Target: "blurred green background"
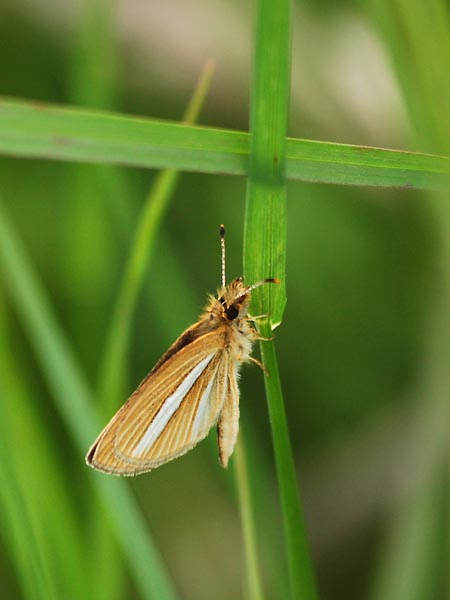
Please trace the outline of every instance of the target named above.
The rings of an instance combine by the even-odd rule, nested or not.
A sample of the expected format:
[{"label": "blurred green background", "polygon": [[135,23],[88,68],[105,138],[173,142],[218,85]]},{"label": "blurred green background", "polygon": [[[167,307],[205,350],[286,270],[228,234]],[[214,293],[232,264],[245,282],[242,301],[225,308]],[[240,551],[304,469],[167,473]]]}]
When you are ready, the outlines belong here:
[{"label": "blurred green background", "polygon": [[[276,340],[291,435],[319,589],[324,600],[357,599],[442,600],[447,599],[448,479],[444,462],[443,405],[448,403],[448,369],[442,351],[449,305],[440,314],[437,299],[447,297],[449,259],[443,252],[446,232],[427,193],[288,183],[287,309]],[[200,123],[247,131],[252,42],[252,7],[249,3],[196,0],[161,2],[57,2],[50,0],[2,0],[0,11],[0,94],[179,120],[206,59],[216,59],[216,71]],[[0,285],[0,394],[4,415],[0,459],[0,574],[2,598],[43,598],[42,589],[52,589],[56,598],[142,598],[118,545],[99,542],[95,534],[102,509],[97,503],[91,473],[56,409],[52,391],[6,286]],[[94,390],[116,293],[140,208],[155,174],[145,170],[0,158],[0,197],[5,212],[22,241],[72,349]],[[430,126],[421,131],[420,94],[412,93],[415,62],[408,63],[407,44],[387,2],[295,2],[290,136],[321,140],[446,153]],[[220,280],[219,223],[227,224],[227,278],[241,275],[245,186],[244,178],[183,173],[162,225],[134,321],[127,386],[130,393],[176,336],[193,321]],[[128,481],[181,599],[243,598],[244,561],[239,517],[232,476],[219,468],[214,439],[209,439],[189,454],[149,474]],[[281,524],[262,376],[257,368],[246,367],[241,380],[241,420],[257,495],[256,518],[266,598],[284,598],[286,588]],[[44,581],[40,589],[27,583],[26,571],[35,569]],[[421,16],[414,1],[409,12],[420,28]],[[430,12],[444,10],[438,1],[430,3]],[[115,538],[103,530],[102,541]]]}]

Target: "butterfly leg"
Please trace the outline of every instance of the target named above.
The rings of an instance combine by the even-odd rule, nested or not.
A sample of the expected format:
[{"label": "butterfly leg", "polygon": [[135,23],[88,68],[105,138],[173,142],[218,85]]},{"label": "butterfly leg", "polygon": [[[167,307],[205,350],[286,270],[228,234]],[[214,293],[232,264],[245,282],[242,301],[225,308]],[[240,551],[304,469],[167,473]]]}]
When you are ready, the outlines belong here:
[{"label": "butterfly leg", "polygon": [[261,368],[262,371],[268,376],[269,374],[264,364],[260,361],[251,356],[247,359],[251,362],[252,362]]},{"label": "butterfly leg", "polygon": [[268,337],[260,336],[257,332],[256,335],[255,339],[259,341],[265,341],[267,342],[272,341],[274,340],[274,336]]},{"label": "butterfly leg", "polygon": [[253,322],[261,319],[270,317],[270,314],[263,314],[255,316],[249,315],[248,315],[245,317],[242,318],[245,320],[247,320]]},{"label": "butterfly leg", "polygon": [[[270,317],[270,315],[268,314],[263,314],[261,315],[254,316],[248,315],[249,316],[243,318],[243,320],[254,322],[257,320]],[[261,341],[271,341],[275,338],[273,336],[268,338],[260,335],[259,334],[255,328],[254,330],[254,340]]]}]

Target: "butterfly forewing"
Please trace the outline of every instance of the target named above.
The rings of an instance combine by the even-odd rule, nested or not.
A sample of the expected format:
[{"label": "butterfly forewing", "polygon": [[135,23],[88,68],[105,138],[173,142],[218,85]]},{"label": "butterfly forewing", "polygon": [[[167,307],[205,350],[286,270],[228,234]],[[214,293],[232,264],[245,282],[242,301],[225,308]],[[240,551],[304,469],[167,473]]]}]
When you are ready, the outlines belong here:
[{"label": "butterfly forewing", "polygon": [[202,335],[185,347],[172,354],[169,348],[167,361],[162,359],[100,435],[89,451],[88,462],[98,469],[117,474],[135,474],[147,471],[185,453],[207,434],[212,425],[216,422],[224,401],[226,386],[223,373],[228,363],[228,354],[224,349],[224,331],[220,328],[212,332]]},{"label": "butterfly forewing", "polygon": [[[148,450],[153,446],[161,434],[177,412],[184,400],[193,394],[198,387],[199,380],[203,374],[209,372],[208,367],[214,357],[214,353],[210,353],[193,365],[182,365],[172,377],[170,383],[163,377],[157,377],[153,379],[151,386],[143,386],[140,391],[140,398],[129,410],[126,421],[119,426],[116,439],[116,446],[121,455],[125,458],[137,460],[143,460]],[[156,404],[151,399],[165,397],[161,403]],[[143,412],[143,407],[149,407]]]},{"label": "butterfly forewing", "polygon": [[[205,436],[218,417],[224,397],[217,375],[220,365],[227,360],[223,350],[219,350],[213,355],[209,355],[194,367],[173,393],[169,395],[154,418],[141,421],[133,433],[134,424],[131,420],[119,428],[116,440],[116,452],[123,458],[132,462],[161,463],[185,452]],[[203,415],[199,421],[197,418],[200,408]]]}]

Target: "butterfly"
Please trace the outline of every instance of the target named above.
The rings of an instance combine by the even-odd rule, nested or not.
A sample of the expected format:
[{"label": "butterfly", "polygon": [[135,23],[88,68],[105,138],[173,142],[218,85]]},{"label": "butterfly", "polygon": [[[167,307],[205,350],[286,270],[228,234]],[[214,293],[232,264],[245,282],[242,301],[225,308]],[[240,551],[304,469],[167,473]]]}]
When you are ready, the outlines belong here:
[{"label": "butterfly", "polygon": [[102,431],[87,453],[86,460],[88,465],[98,470],[117,475],[135,475],[152,470],[187,452],[208,435],[211,428],[216,424],[220,464],[226,468],[237,439],[239,426],[239,394],[237,382],[240,367],[247,362],[253,362],[263,367],[260,362],[251,356],[253,342],[261,338],[252,324],[257,317],[249,317],[248,310],[252,290],[267,283],[280,283],[277,278],[269,278],[252,285],[245,285],[241,276],[226,286],[225,269],[225,228],[221,224],[220,233],[222,256],[222,283],[216,297],[211,296],[199,320],[180,335]]}]

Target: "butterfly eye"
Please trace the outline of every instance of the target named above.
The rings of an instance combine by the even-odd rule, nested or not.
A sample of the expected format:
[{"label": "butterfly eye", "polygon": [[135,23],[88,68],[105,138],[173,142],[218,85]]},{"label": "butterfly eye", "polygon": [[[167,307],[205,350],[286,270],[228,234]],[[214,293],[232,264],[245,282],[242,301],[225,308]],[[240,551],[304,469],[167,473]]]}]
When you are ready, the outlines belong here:
[{"label": "butterfly eye", "polygon": [[234,320],[239,314],[239,310],[236,305],[237,304],[232,304],[231,306],[227,308],[226,313],[228,320]]}]

